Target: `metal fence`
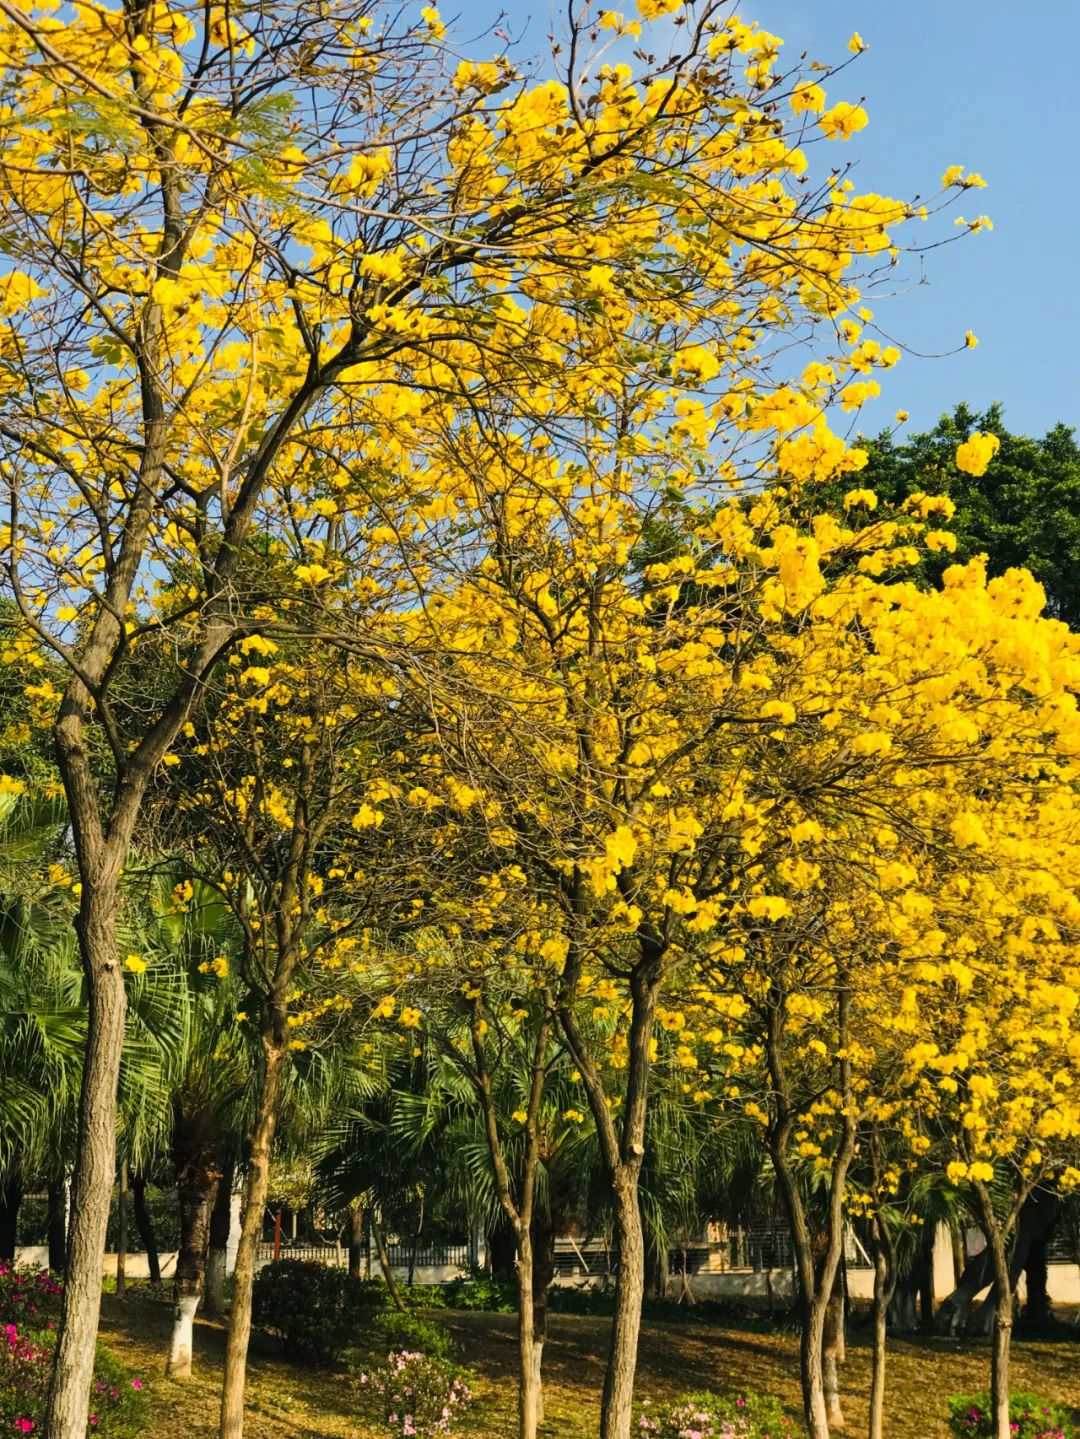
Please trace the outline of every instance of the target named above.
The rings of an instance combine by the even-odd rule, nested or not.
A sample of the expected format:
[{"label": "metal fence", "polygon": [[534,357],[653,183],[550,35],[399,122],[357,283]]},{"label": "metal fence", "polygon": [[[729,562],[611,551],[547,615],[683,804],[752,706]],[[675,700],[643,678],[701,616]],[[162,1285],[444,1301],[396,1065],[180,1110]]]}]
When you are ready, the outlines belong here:
[{"label": "metal fence", "polygon": [[[391,1267],[399,1269],[434,1267],[467,1268],[470,1261],[470,1248],[467,1242],[420,1246],[415,1249],[409,1244],[391,1243],[386,1246]],[[348,1251],[346,1246],[323,1242],[294,1242],[281,1236],[279,1258],[319,1262],[333,1266],[347,1264]],[[260,1261],[271,1261],[274,1256],[274,1243],[264,1242],[258,1246],[257,1256]],[[372,1247],[370,1264],[377,1265],[378,1259],[376,1251]]]}]

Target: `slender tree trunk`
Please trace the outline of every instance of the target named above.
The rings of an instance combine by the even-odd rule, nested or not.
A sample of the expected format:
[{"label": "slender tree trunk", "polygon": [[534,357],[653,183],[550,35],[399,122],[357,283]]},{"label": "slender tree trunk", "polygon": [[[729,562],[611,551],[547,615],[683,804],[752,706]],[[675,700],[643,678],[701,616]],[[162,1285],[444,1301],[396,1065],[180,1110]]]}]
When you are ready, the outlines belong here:
[{"label": "slender tree trunk", "polygon": [[188,1165],[178,1176],[178,1192],[180,1223],[180,1242],[174,1286],[174,1323],[166,1372],[171,1378],[182,1379],[192,1376],[193,1323],[205,1286],[205,1271],[209,1240],[210,1216],[220,1178],[217,1168],[205,1163],[205,1156],[199,1156],[204,1162]]},{"label": "slender tree trunk", "polygon": [[601,1439],[627,1439],[631,1430],[633,1394],[645,1283],[645,1244],[639,1201],[636,1169],[628,1169],[617,1176],[614,1188],[614,1220],[619,1255],[612,1340],[602,1399]]},{"label": "slender tree trunk", "polygon": [[264,1065],[241,1210],[241,1228],[235,1266],[221,1410],[220,1439],[242,1439],[243,1430],[246,1363],[252,1320],[252,1292],[257,1254],[268,1188],[270,1156],[282,1070],[286,1053],[281,1037],[263,1035]]},{"label": "slender tree trunk", "polygon": [[116,1098],[125,1023],[126,999],[123,976],[116,954],[115,931],[118,864],[111,866],[110,877],[99,877],[84,851],[79,858],[84,884],[76,926],[87,984],[88,1002],[88,1030],[79,1106],[78,1147],[74,1172],[67,1268],[55,1362],[46,1407],[44,1430],[49,1439],[85,1439],[102,1292],[102,1265],[115,1172]]},{"label": "slender tree trunk", "polygon": [[523,1227],[519,1240],[519,1252],[517,1269],[518,1305],[519,1397],[519,1439],[536,1439],[539,1417],[540,1368],[536,1348],[534,1301],[534,1269],[531,1236]]},{"label": "slender tree trunk", "polygon": [[227,1250],[231,1228],[232,1196],[234,1177],[234,1162],[230,1159],[223,1164],[209,1223],[209,1251],[207,1265],[204,1307],[207,1314],[219,1318],[225,1315],[226,1273]]},{"label": "slender tree trunk", "polygon": [[884,1403],[886,1388],[887,1324],[889,1307],[896,1284],[895,1250],[886,1223],[880,1214],[875,1214],[871,1226],[874,1266],[872,1312],[872,1370],[869,1415],[868,1439],[884,1439]]},{"label": "slender tree trunk", "polygon": [[117,1226],[116,1295],[121,1298],[125,1293],[126,1287],[127,1238],[127,1207],[128,1173],[126,1160],[122,1160],[119,1167]]},{"label": "slender tree trunk", "polygon": [[991,1408],[994,1439],[1010,1439],[1009,1400],[1009,1378],[1011,1339],[1014,1309],[1014,1298],[1004,1240],[996,1226],[991,1241],[992,1257],[997,1292],[992,1338],[991,1389]]},{"label": "slender tree trunk", "polygon": [[801,1376],[805,1420],[810,1439],[829,1439],[828,1407],[823,1378],[824,1340],[827,1312],[842,1262],[845,1218],[843,1204],[847,1175],[855,1151],[856,1121],[848,1043],[850,1008],[850,988],[843,973],[837,975],[837,1065],[844,1117],[841,1141],[833,1157],[823,1238],[825,1250],[819,1255],[788,1150],[797,1110],[784,1056],[784,1035],[788,996],[781,975],[768,999],[766,1053],[774,1096],[775,1116],[769,1132],[770,1153],[790,1227],[802,1306],[800,1350]]},{"label": "slender tree trunk", "polygon": [[[554,1279],[556,1226],[552,1208],[548,1205],[539,1205],[534,1210],[531,1228],[533,1264],[532,1298],[533,1306],[533,1364],[536,1401],[537,1423],[543,1425],[545,1417],[545,1407],[542,1377],[542,1359],[547,1336],[550,1287]],[[549,1182],[553,1189],[555,1182],[552,1178]]]},{"label": "slender tree trunk", "polygon": [[384,1232],[380,1218],[373,1214],[371,1221],[372,1232],[375,1239],[380,1266],[392,1300],[397,1310],[404,1313],[407,1307],[398,1284],[386,1245]]},{"label": "slender tree trunk", "polygon": [[887,1335],[887,1264],[884,1254],[879,1250],[875,1255],[874,1268],[872,1314],[872,1368],[869,1406],[868,1439],[883,1439],[884,1402],[886,1383]]},{"label": "slender tree trunk", "polygon": [[359,1204],[353,1204],[348,1211],[349,1240],[348,1247],[348,1274],[350,1278],[359,1280],[362,1276],[364,1248],[364,1210]]},{"label": "slender tree trunk", "polygon": [[838,1365],[844,1356],[844,1338],[845,1304],[841,1269],[838,1267],[826,1306],[823,1339],[823,1382],[825,1394],[827,1419],[830,1430],[844,1430],[846,1425],[840,1401]]},{"label": "slender tree trunk", "polygon": [[133,1217],[140,1242],[147,1256],[150,1284],[155,1289],[160,1288],[161,1281],[160,1262],[153,1222],[146,1203],[146,1178],[140,1174],[133,1174],[131,1180]]},{"label": "slender tree trunk", "polygon": [[63,1178],[56,1180],[50,1180],[48,1184],[48,1209],[47,1226],[48,1248],[48,1262],[50,1270],[57,1274],[62,1274],[66,1266],[66,1184]]},{"label": "slender tree trunk", "polygon": [[21,1179],[10,1175],[0,1185],[0,1260],[13,1266],[16,1258],[18,1214],[22,1199],[23,1191]]},{"label": "slender tree trunk", "polygon": [[[619,1249],[612,1334],[602,1397],[600,1439],[630,1439],[634,1386],[645,1279],[645,1242],[639,1200],[639,1182],[643,1158],[651,1063],[651,1045],[657,1002],[664,971],[664,948],[653,938],[642,938],[642,957],[630,976],[631,1020],[627,1049],[627,1075],[620,1127],[616,1129],[603,1081],[577,1020],[572,999],[580,962],[569,957],[562,976],[563,997],[558,1006],[559,1021],[583,1080],[594,1122],[612,1198],[615,1235]],[[575,940],[570,954],[580,951],[579,940]],[[580,884],[575,902],[580,905]]]}]

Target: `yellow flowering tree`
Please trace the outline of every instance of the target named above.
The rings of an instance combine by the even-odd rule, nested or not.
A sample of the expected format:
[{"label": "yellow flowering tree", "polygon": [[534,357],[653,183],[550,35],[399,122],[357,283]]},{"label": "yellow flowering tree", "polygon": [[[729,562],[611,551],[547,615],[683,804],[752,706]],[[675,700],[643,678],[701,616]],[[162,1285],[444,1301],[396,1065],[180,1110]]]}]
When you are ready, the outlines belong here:
[{"label": "yellow flowering tree", "polygon": [[[125,1005],[114,928],[117,886],[147,793],[218,661],[254,632],[266,548],[289,570],[285,594],[300,629],[351,601],[415,591],[448,548],[462,572],[473,491],[460,462],[479,446],[506,498],[508,527],[537,484],[553,512],[579,493],[579,464],[610,456],[616,504],[630,485],[687,485],[703,467],[734,480],[773,464],[794,478],[858,467],[824,417],[829,402],[857,411],[898,354],[861,331],[872,319],[854,284],[858,266],[899,256],[893,233],[911,208],[833,174],[808,186],[804,137],[846,141],[867,122],[863,110],[779,68],[780,40],[713,3],[650,2],[643,18],[680,13],[672,51],[641,72],[589,55],[589,18],[571,18],[563,78],[524,83],[506,57],[461,63],[433,6],[413,18],[389,5],[268,4],[255,11],[134,0],[58,11],[6,7],[2,23],[4,93],[0,379],[6,516],[0,546],[22,630],[48,646],[66,669],[50,698],[82,885],[78,928],[91,1005],[75,1215],[48,1430],[58,1439],[83,1435],[115,1135],[113,1113]],[[173,657],[162,689],[119,723],[115,696],[130,676],[132,651],[153,636],[164,639]],[[807,373],[777,378],[774,368],[804,326],[837,338]],[[538,416],[555,460],[520,442]],[[347,560],[382,549],[386,570],[363,575]],[[459,462],[433,466],[433,442],[450,438]],[[558,606],[538,566],[535,602]],[[421,551],[403,571],[394,556],[416,545]],[[93,753],[108,756],[100,784]]]}]

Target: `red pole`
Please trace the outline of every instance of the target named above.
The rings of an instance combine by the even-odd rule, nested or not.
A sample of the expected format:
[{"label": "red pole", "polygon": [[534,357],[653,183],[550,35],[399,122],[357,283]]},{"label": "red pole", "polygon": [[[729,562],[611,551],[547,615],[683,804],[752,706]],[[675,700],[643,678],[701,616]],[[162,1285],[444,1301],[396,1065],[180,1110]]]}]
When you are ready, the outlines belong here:
[{"label": "red pole", "polygon": [[275,1212],[273,1250],[273,1258],[276,1262],[280,1257],[282,1220],[282,1212],[280,1206]]}]

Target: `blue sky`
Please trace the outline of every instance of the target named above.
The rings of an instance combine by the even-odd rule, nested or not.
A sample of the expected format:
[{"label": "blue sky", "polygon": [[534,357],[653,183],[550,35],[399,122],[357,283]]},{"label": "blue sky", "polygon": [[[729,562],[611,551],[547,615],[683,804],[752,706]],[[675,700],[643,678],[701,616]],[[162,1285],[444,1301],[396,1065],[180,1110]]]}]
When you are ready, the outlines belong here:
[{"label": "blue sky", "polygon": [[[804,50],[825,63],[847,59],[846,41],[857,28],[870,49],[830,86],[830,99],[865,99],[871,125],[844,146],[844,158],[857,162],[856,185],[900,198],[934,193],[947,166],[960,163],[986,177],[988,189],[962,195],[955,213],[991,215],[995,229],[926,256],[926,284],[915,284],[876,308],[877,317],[897,340],[917,352],[936,354],[961,344],[967,328],[979,336],[980,346],[944,360],[907,356],[883,381],[881,398],[863,411],[863,427],[871,433],[889,423],[896,408],[910,411],[910,427],[927,427],[944,410],[965,399],[978,407],[1000,399],[1011,429],[1040,433],[1059,420],[1080,427],[1080,247],[1077,240],[1080,194],[1076,181],[1076,138],[1080,130],[1080,90],[1075,63],[1080,49],[1080,0],[889,0],[747,0],[740,12],[783,37],[788,64]],[[505,8],[490,0],[443,0],[441,10],[457,35],[474,34],[506,12],[517,35],[530,15],[538,46],[551,27],[551,0],[517,0]],[[611,7],[634,13],[634,0],[610,0]],[[815,165],[834,150],[815,146]]]}]

